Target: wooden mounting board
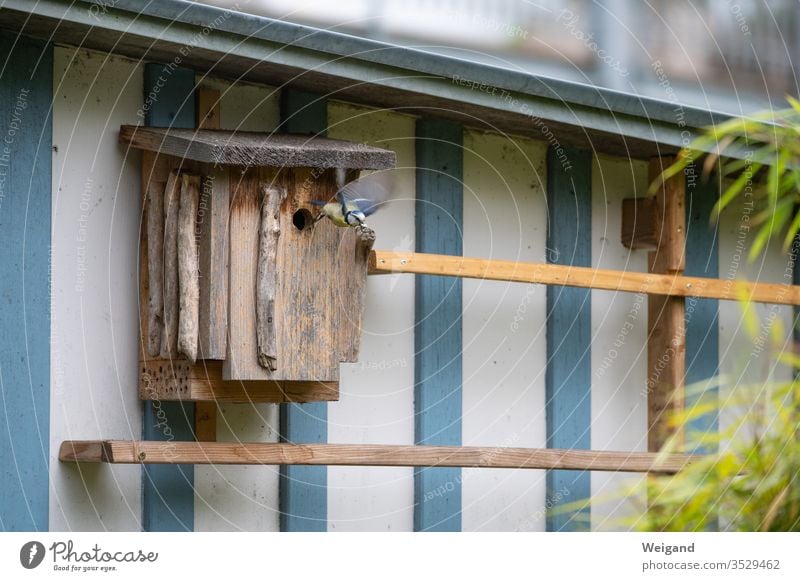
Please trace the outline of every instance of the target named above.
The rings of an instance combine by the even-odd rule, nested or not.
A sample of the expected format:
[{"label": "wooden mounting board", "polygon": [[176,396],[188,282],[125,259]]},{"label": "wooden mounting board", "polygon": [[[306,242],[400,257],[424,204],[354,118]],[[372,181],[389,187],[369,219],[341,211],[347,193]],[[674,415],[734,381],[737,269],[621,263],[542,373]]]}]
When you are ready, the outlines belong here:
[{"label": "wooden mounting board", "polygon": [[263,380],[243,382],[223,380],[223,362],[215,360],[201,360],[194,364],[182,359],[173,360],[148,360],[140,363],[140,378],[139,391],[141,400],[184,401],[213,401],[235,403],[301,403],[316,401],[335,401],[339,399],[338,382],[288,381]]},{"label": "wooden mounting board", "polygon": [[676,473],[695,458],[689,455],[662,455],[654,453],[488,447],[384,445],[251,443],[202,442],[65,441],[60,446],[59,459],[64,462],[101,462],[123,464],[141,463],[150,464],[217,464],[298,465],[448,467],[546,469]]}]

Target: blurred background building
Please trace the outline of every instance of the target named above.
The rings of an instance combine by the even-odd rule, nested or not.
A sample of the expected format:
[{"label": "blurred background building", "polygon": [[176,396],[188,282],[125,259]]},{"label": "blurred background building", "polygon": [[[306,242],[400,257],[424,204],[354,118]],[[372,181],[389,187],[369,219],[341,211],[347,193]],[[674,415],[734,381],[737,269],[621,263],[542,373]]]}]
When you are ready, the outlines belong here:
[{"label": "blurred background building", "polygon": [[785,94],[798,95],[797,69],[800,58],[800,4],[793,0],[336,0],[205,0],[210,4],[235,8],[242,11],[478,61],[552,77],[599,85],[617,90],[734,113],[785,105]]}]

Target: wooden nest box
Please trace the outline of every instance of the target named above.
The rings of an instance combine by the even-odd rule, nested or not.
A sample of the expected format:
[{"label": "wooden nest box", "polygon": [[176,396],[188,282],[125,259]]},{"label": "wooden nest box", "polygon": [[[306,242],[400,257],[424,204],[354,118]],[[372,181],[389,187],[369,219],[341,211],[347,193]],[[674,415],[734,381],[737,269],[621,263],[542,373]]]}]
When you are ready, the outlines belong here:
[{"label": "wooden nest box", "polygon": [[312,201],[328,201],[336,194],[336,168],[347,168],[348,179],[355,179],[361,169],[387,169],[395,166],[395,153],[359,144],[312,137],[223,131],[122,126],[119,141],[143,152],[142,171],[144,214],[140,247],[140,396],[144,399],[205,401],[298,402],[338,399],[339,363],[357,361],[363,314],[368,257],[375,235],[368,229],[338,228],[328,220],[315,221],[319,211]]}]

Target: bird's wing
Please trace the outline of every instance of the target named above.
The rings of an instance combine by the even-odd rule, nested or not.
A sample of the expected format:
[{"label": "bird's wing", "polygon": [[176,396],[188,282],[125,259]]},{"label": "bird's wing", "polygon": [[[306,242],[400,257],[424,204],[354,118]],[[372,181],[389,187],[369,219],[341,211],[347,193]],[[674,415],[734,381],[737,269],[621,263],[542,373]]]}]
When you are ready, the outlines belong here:
[{"label": "bird's wing", "polygon": [[389,199],[393,184],[393,173],[385,171],[379,171],[365,175],[358,179],[348,183],[337,192],[337,199],[344,205],[349,202],[355,204],[364,214],[368,216],[375,212],[383,202]]}]

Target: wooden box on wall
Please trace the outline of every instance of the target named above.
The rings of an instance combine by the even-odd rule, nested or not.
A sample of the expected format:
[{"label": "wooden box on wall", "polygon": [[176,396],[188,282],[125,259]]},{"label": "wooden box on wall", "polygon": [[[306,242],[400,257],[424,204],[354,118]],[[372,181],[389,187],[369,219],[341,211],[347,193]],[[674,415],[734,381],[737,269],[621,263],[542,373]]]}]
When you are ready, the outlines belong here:
[{"label": "wooden box on wall", "polygon": [[140,395],[142,399],[268,402],[302,402],[338,399],[339,363],[357,361],[368,257],[374,237],[362,230],[338,228],[327,220],[316,221],[318,207],[312,202],[332,200],[337,188],[336,168],[346,169],[350,180],[362,169],[387,169],[395,166],[395,153],[359,144],[311,137],[222,131],[122,126],[119,141],[142,152],[142,182],[144,203],[140,247]]}]

